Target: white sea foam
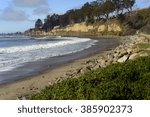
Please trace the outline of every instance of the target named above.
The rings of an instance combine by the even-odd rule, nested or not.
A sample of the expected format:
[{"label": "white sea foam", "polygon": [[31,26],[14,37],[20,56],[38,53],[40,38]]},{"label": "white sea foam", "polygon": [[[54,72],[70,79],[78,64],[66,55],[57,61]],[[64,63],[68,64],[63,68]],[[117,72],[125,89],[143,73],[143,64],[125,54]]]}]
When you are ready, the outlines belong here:
[{"label": "white sea foam", "polygon": [[3,47],[5,48],[0,48],[0,53],[10,53],[21,52],[35,50],[40,49],[44,49],[57,47],[64,46],[69,44],[73,44],[85,42],[89,41],[91,39],[86,38],[82,39],[76,38],[69,38],[66,37],[62,39],[69,39],[67,40],[62,41],[55,43],[53,43],[49,42],[45,44],[38,44],[26,46],[22,46],[12,47],[7,48]]},{"label": "white sea foam", "polygon": [[61,36],[46,36],[44,37],[37,37],[34,39],[46,39],[57,38],[61,38]]},{"label": "white sea foam", "polygon": [[0,35],[0,38],[29,38],[31,36],[18,35]]},{"label": "white sea foam", "polygon": [[[0,72],[7,71],[17,67],[18,66],[23,65],[23,63],[36,61],[42,59],[50,57],[58,56],[73,53],[83,50],[92,46],[96,41],[86,38],[82,38],[82,39],[74,37],[54,37],[60,40],[54,41],[56,42],[50,41],[44,41],[43,43],[42,39],[49,39],[53,37],[44,37],[39,41],[37,40],[37,43],[35,43],[28,45],[29,44],[25,45],[21,46],[22,45],[11,47],[0,47]],[[35,38],[35,42],[36,40],[37,38]]]}]

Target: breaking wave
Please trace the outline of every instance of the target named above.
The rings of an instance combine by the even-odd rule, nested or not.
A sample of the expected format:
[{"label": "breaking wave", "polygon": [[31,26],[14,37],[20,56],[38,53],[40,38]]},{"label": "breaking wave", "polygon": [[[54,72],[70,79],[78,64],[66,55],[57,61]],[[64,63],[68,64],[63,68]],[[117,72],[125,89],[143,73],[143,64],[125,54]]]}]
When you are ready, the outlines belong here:
[{"label": "breaking wave", "polygon": [[[7,38],[5,43],[3,38],[3,40],[0,49],[0,72],[7,71],[22,65],[27,62],[31,62],[43,59],[50,57],[58,56],[68,54],[77,52],[83,50],[92,46],[96,41],[88,38],[84,38],[70,37],[62,37],[58,36],[56,37],[21,37],[16,40],[17,39],[13,37],[12,36],[11,41]],[[11,43],[11,46],[9,46],[9,43]],[[5,36],[4,38],[6,38]],[[21,39],[23,38],[23,40]],[[1,39],[0,40],[1,43]],[[12,41],[13,40],[15,41]],[[2,45],[3,44],[5,45]]]}]

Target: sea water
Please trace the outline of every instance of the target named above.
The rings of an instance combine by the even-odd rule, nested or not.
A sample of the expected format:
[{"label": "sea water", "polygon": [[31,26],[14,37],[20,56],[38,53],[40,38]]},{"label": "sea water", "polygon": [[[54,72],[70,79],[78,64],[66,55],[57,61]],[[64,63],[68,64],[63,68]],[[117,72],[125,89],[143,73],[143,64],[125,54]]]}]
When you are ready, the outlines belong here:
[{"label": "sea water", "polygon": [[64,55],[77,52],[88,48],[92,46],[97,41],[86,38],[68,37],[55,36],[57,37],[37,37],[23,36],[19,36],[1,35],[0,38],[0,73],[5,71],[5,72],[16,68],[25,64],[25,63],[32,62],[44,59],[51,57]]}]

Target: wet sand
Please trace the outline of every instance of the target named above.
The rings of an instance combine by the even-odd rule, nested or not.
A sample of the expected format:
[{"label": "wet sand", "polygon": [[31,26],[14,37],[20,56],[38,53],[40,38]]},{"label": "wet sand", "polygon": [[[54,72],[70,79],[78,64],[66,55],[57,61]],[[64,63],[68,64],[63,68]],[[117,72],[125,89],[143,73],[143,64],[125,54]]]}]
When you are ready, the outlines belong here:
[{"label": "wet sand", "polygon": [[54,84],[55,80],[59,77],[63,76],[67,71],[72,70],[76,70],[82,67],[85,63],[85,61],[86,61],[92,58],[97,58],[95,57],[101,56],[101,54],[107,50],[109,50],[117,46],[119,43],[117,39],[100,39],[97,43],[90,48],[84,50],[79,52],[61,56],[49,58],[44,60],[34,62],[30,63],[26,63],[25,65],[13,70],[13,71],[0,74],[0,77],[5,78],[4,80],[0,82],[1,83],[0,88],[0,99],[15,99],[18,97],[25,95],[29,95],[35,92],[37,92],[44,88],[46,86]]}]

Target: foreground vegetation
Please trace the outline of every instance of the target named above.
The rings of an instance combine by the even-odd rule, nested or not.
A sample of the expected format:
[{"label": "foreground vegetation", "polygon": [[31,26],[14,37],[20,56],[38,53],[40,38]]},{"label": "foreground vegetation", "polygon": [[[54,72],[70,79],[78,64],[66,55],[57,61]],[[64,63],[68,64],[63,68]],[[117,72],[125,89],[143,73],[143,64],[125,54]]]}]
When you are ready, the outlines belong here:
[{"label": "foreground vegetation", "polygon": [[124,63],[120,63],[108,66],[108,67],[101,69],[100,68],[94,71],[92,71],[84,75],[79,78],[73,79],[68,79],[52,86],[47,87],[39,93],[32,95],[31,99],[37,99],[46,100],[53,99],[57,100],[64,99],[69,99],[74,100],[72,99],[89,100],[87,99],[95,100],[99,99],[100,100],[110,100],[108,99],[115,100],[127,100],[136,99],[141,100],[146,99],[150,99],[150,55],[149,57],[145,57],[139,58],[133,61],[128,61]]}]

